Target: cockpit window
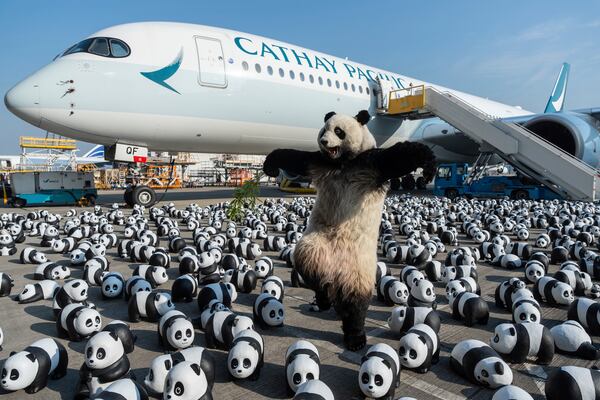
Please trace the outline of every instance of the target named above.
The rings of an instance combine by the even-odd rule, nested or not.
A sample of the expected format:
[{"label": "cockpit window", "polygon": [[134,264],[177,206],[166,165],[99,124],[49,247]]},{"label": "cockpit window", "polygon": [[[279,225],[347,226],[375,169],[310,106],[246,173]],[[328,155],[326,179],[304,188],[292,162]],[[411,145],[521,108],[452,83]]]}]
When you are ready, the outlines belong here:
[{"label": "cockpit window", "polygon": [[97,38],[92,38],[86,39],[69,48],[65,52],[60,55],[61,57],[70,54],[82,52],[85,52],[105,57],[122,58],[130,55],[130,47],[120,39],[99,37]]}]

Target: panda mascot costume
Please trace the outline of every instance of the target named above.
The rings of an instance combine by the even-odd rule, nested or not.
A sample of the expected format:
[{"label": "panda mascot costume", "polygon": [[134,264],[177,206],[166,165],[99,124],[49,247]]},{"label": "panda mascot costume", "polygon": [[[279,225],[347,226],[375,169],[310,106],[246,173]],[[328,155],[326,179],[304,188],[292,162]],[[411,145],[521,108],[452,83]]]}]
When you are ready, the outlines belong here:
[{"label": "panda mascot costume", "polygon": [[318,195],[306,229],[294,249],[294,260],[296,268],[310,289],[316,291],[316,301],[320,310],[327,310],[333,304],[336,311],[341,318],[345,346],[354,352],[366,346],[366,337],[364,329],[365,318],[375,283],[377,256],[377,241],[383,204],[388,188],[387,181],[392,178],[403,176],[420,167],[424,167],[424,175],[427,180],[434,176],[434,155],[426,145],[401,141],[388,149],[377,149],[375,139],[366,126],[370,119],[369,113],[364,109],[354,117],[329,112],[324,116],[325,124],[318,134],[319,151],[311,152],[283,149],[274,150],[266,157],[263,169],[268,176],[277,177],[281,170],[294,175],[310,177],[316,188]]}]

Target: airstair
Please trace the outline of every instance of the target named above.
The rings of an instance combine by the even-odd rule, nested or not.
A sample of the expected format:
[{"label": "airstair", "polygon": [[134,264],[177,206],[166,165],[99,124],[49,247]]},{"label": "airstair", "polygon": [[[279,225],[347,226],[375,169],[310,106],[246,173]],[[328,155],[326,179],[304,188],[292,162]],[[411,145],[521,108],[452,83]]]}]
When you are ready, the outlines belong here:
[{"label": "airstair", "polygon": [[600,171],[590,166],[527,129],[517,124],[503,121],[497,117],[487,114],[449,92],[444,92],[429,86],[416,86],[390,92],[388,106],[384,114],[405,119],[421,119],[435,115],[461,131],[480,145],[480,150],[484,155],[495,153],[522,173],[539,182],[568,199],[591,201],[600,200]]}]

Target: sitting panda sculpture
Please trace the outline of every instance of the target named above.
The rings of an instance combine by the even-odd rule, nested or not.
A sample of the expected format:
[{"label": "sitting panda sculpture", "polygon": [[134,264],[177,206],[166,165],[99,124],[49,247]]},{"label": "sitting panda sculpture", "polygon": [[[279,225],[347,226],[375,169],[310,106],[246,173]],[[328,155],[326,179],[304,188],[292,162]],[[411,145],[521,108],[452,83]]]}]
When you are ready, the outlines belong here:
[{"label": "sitting panda sculpture", "polygon": [[259,379],[261,370],[264,363],[264,341],[261,335],[252,329],[246,329],[239,332],[234,338],[229,351],[227,359],[227,366],[230,374],[234,380],[247,379],[254,381]]},{"label": "sitting panda sculpture", "polygon": [[399,349],[400,362],[404,368],[410,369],[420,373],[425,373],[430,369],[433,364],[437,364],[439,360],[440,344],[439,338],[436,331],[426,324],[417,324],[411,328],[400,338]]},{"label": "sitting panda sculpture", "polygon": [[311,343],[305,340],[299,340],[288,347],[285,356],[285,369],[288,395],[295,393],[302,384],[310,380],[319,379],[320,373],[320,359],[318,349]]},{"label": "sitting panda sculpture", "polygon": [[320,310],[327,310],[333,304],[337,314],[341,317],[345,346],[353,352],[364,347],[366,343],[364,324],[376,275],[377,239],[381,212],[388,187],[386,183],[390,178],[404,175],[423,166],[426,180],[434,176],[434,155],[428,147],[419,143],[401,142],[387,149],[376,149],[376,141],[366,126],[370,119],[369,113],[364,109],[354,117],[329,113],[324,117],[325,124],[318,134],[319,152],[276,149],[266,157],[263,168],[267,175],[275,177],[283,170],[290,174],[310,177],[317,190],[318,196],[305,231],[295,247],[294,254],[295,268],[309,287],[316,292],[317,304]]},{"label": "sitting panda sculpture", "polygon": [[164,349],[168,351],[174,351],[186,348],[192,346],[195,336],[194,328],[191,319],[182,312],[177,310],[171,310],[164,314],[161,318],[158,325],[158,332],[159,342]]},{"label": "sitting panda sculpture", "polygon": [[364,396],[369,398],[376,399],[392,400],[395,393],[395,389],[399,386],[401,366],[398,354],[395,350],[385,343],[380,343],[370,347],[363,358],[358,373],[358,383],[361,391]]}]

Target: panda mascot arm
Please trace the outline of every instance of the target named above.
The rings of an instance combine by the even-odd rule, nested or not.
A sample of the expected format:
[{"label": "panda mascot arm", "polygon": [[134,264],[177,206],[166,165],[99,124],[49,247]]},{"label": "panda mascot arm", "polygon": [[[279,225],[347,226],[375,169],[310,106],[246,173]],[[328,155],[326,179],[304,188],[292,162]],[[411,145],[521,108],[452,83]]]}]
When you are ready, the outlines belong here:
[{"label": "panda mascot arm", "polygon": [[430,148],[423,144],[419,143],[405,141],[407,142],[399,142],[389,148],[383,149],[374,149],[370,151],[368,155],[371,159],[374,167],[379,171],[381,181],[384,182],[390,179],[403,176],[419,168],[423,168],[423,175],[426,181],[430,181],[435,175],[435,158],[433,153]]}]

